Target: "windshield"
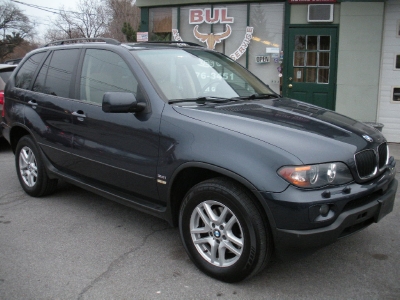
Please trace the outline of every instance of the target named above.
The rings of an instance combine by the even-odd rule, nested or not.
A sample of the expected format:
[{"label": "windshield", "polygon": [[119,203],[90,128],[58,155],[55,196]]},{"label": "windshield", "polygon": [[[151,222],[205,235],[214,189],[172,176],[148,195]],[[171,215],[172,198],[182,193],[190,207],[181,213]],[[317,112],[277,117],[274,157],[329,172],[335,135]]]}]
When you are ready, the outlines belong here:
[{"label": "windshield", "polygon": [[150,50],[135,51],[134,55],[138,57],[139,61],[147,72],[152,78],[154,83],[166,98],[166,100],[193,99],[204,97],[231,98],[265,94],[270,95],[275,93],[252,74],[229,58],[216,52],[192,49],[154,49]]}]

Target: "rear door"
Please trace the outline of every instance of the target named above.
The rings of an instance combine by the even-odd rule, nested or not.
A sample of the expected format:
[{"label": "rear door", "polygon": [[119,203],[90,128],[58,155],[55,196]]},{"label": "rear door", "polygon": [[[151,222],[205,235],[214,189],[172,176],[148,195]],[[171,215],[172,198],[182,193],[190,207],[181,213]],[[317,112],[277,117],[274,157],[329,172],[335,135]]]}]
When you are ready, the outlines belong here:
[{"label": "rear door", "polygon": [[72,138],[71,128],[72,124],[71,105],[71,90],[73,89],[74,75],[76,71],[80,49],[65,49],[63,50],[55,50],[48,55],[39,72],[34,82],[31,92],[27,93],[25,100],[27,104],[25,112],[26,124],[34,134],[39,145],[50,160],[58,168],[68,167],[71,158]]}]

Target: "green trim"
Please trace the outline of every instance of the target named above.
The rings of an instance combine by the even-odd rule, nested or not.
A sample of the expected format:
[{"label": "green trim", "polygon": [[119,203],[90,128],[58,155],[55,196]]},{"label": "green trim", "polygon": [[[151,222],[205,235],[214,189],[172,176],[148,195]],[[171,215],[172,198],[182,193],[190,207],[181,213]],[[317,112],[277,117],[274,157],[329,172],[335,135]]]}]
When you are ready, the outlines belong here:
[{"label": "green trim", "polygon": [[149,8],[141,8],[141,22],[139,27],[139,31],[142,32],[148,32],[149,30]]},{"label": "green trim", "polygon": [[[245,54],[246,62],[245,64],[247,69],[248,69],[249,63],[249,58],[250,44],[252,43],[250,43],[247,48]],[[247,21],[246,23],[248,27],[250,24],[250,3],[247,3]]]},{"label": "green trim", "polygon": [[282,96],[287,96],[288,94],[288,88],[287,90],[288,82],[288,78],[287,74],[289,73],[287,59],[287,57],[289,53],[289,32],[291,15],[290,4],[287,2],[285,2],[285,10],[284,14],[285,22],[283,37],[284,49],[283,67],[282,80]]},{"label": "green trim", "polygon": [[177,29],[179,33],[180,31],[180,8],[178,5],[177,10]]}]

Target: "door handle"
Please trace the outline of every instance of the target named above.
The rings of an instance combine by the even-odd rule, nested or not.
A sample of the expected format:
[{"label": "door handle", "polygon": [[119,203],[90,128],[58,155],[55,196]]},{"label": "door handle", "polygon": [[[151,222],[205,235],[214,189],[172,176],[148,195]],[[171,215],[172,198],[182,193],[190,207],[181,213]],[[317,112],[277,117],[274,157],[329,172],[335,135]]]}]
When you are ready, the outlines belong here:
[{"label": "door handle", "polygon": [[83,111],[79,110],[80,111],[76,111],[72,112],[73,117],[74,116],[81,117],[86,117],[86,116]]},{"label": "door handle", "polygon": [[28,104],[33,105],[37,105],[37,104],[36,100],[30,100],[29,99]]},{"label": "door handle", "polygon": [[86,116],[83,111],[80,110],[72,112],[72,115],[77,117],[77,120],[82,122],[82,120],[83,122],[85,117],[86,119]]},{"label": "door handle", "polygon": [[288,87],[290,89],[294,86],[291,84],[289,84]]}]

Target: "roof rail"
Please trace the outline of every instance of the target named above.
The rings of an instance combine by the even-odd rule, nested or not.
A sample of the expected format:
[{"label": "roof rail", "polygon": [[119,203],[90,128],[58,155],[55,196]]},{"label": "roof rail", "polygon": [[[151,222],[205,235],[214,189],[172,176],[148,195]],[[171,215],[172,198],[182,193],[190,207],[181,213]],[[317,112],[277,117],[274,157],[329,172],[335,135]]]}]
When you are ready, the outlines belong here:
[{"label": "roof rail", "polygon": [[173,44],[177,46],[185,45],[192,46],[203,47],[205,46],[196,43],[183,41],[149,41],[145,42],[138,42],[134,44],[139,45],[144,45],[149,44],[147,45],[158,44]]},{"label": "roof rail", "polygon": [[60,45],[77,43],[94,42],[103,42],[109,44],[118,45],[122,44],[120,42],[114,39],[110,38],[97,37],[95,38],[77,38],[71,39],[59,40],[53,41],[43,46],[43,47],[47,47],[53,45]]}]

